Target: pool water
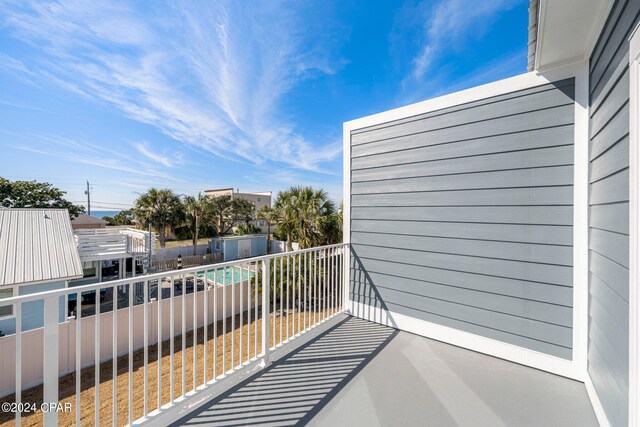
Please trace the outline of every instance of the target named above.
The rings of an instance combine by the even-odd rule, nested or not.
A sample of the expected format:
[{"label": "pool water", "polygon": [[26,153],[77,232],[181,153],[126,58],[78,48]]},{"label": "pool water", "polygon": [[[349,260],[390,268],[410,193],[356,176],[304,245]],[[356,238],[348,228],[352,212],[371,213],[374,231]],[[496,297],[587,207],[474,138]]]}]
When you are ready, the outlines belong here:
[{"label": "pool water", "polygon": [[[248,271],[247,269],[242,269],[238,267],[227,267],[226,272],[222,272],[226,269],[220,268],[207,272],[207,279],[214,282],[214,274],[215,276],[215,280],[217,284],[227,285],[240,282],[245,281],[256,274],[252,271]],[[204,273],[198,273],[198,277],[203,277]]]}]

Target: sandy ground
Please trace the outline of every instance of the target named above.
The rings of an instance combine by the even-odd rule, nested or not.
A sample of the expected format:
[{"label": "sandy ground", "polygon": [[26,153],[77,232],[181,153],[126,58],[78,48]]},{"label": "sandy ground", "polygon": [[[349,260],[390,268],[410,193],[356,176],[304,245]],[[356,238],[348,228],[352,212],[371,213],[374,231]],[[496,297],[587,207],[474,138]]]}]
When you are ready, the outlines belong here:
[{"label": "sandy ground", "polygon": [[[221,321],[217,321],[216,351],[215,366],[216,376],[222,373],[223,361],[228,371],[232,364],[231,349],[234,345],[234,360],[236,365],[253,357],[261,352],[261,341],[262,319],[259,310],[257,324],[255,320],[255,312],[251,313],[251,322],[247,323],[247,311],[243,315],[243,326],[239,327],[239,314],[235,320],[236,330],[231,331],[231,318],[227,319],[225,332]],[[173,373],[174,387],[174,399],[182,395],[182,336],[177,336],[174,340],[174,370],[170,370],[169,340],[162,342],[161,373],[161,401],[163,405],[170,401],[170,378]],[[193,332],[187,332],[185,339],[185,368],[186,392],[193,390],[194,356],[196,361],[196,384],[201,385],[204,381],[204,327],[197,329],[195,352]],[[113,409],[113,362],[109,361],[101,364],[100,368],[99,405],[100,424],[111,425]],[[117,358],[116,403],[117,425],[124,425],[128,423],[128,392],[129,388],[128,355]],[[95,375],[95,367],[89,367],[81,370],[81,390],[80,409],[82,425],[94,425]],[[279,312],[270,315],[271,344],[287,339],[287,318],[290,338],[304,328],[304,316],[292,311],[281,316]],[[133,420],[142,417],[144,409],[144,353],[142,349],[133,353]],[[76,405],[75,372],[59,378],[59,399],[62,404],[69,402],[72,408],[71,412],[59,413],[59,425],[74,425],[76,415]],[[148,392],[147,409],[149,413],[157,408],[158,396],[158,345],[151,345],[148,350]],[[208,326],[207,354],[208,352],[207,380],[212,380],[214,373],[214,323]],[[22,402],[36,403],[38,408],[42,402],[42,386],[37,386],[22,392]],[[21,422],[23,426],[38,426],[43,424],[43,413],[39,410],[34,413],[23,413]],[[13,413],[0,413],[0,427],[15,425]],[[333,308],[326,311],[317,311],[316,316],[318,321],[334,313]],[[0,399],[0,402],[15,402],[15,393]],[[311,326],[314,312],[306,314],[307,327]],[[255,348],[256,324],[258,348]],[[223,341],[226,341],[226,353],[223,353]],[[239,342],[242,333],[242,356]],[[248,353],[247,334],[249,337],[250,353]]]}]

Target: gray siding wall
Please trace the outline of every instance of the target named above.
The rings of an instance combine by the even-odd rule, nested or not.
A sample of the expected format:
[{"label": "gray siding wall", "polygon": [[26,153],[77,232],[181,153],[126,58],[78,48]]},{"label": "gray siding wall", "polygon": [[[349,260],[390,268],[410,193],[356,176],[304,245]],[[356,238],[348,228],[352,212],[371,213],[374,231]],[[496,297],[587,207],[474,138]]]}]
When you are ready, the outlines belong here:
[{"label": "gray siding wall", "polygon": [[629,267],[628,238],[629,210],[629,95],[628,38],[638,19],[640,1],[616,1],[590,60],[590,224],[589,237],[590,259],[589,263],[590,277],[588,371],[609,420],[615,426],[626,426],[628,415],[628,339],[629,305],[628,301]]},{"label": "gray siding wall", "polygon": [[351,241],[354,255],[351,261],[351,298],[358,302],[568,359],[572,356],[572,244],[574,80],[568,79],[355,131],[351,135]]}]

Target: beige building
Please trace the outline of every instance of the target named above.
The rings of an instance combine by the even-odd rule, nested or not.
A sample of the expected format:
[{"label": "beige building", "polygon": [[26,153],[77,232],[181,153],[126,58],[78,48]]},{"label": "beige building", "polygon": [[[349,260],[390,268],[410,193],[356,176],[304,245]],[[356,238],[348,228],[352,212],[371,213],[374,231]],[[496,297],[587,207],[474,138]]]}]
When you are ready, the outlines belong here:
[{"label": "beige building", "polygon": [[[233,199],[240,198],[247,200],[253,204],[255,208],[255,213],[265,206],[271,206],[272,192],[253,192],[241,193],[237,188],[235,192],[233,188],[225,188],[223,189],[205,190],[205,195],[212,197],[218,197],[228,195]],[[256,220],[254,216],[254,221],[251,221],[252,224],[257,226],[264,232],[266,233],[267,225],[265,221],[261,220]]]}]

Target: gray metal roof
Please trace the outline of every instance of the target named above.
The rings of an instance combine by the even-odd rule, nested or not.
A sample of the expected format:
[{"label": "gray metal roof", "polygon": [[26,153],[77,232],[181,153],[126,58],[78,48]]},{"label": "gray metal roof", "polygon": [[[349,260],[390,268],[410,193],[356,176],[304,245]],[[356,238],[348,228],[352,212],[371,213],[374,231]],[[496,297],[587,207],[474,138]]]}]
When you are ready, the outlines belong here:
[{"label": "gray metal roof", "polygon": [[82,266],[72,231],[69,215],[67,209],[0,209],[0,286],[59,280],[65,280],[83,276]]}]

